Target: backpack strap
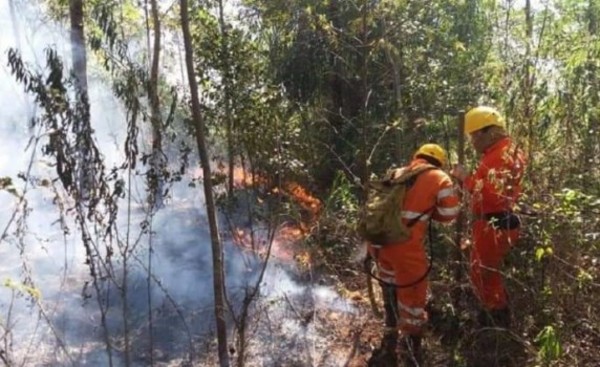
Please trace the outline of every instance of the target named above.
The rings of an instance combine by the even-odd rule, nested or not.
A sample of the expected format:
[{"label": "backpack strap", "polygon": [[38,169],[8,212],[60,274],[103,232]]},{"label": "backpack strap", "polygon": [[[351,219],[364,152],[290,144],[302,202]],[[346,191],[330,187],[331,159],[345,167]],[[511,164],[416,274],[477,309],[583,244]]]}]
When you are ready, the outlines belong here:
[{"label": "backpack strap", "polygon": [[[426,171],[437,169],[440,168],[430,164],[425,164],[420,166],[404,174],[406,178],[400,181],[409,187],[413,185],[420,174]],[[435,205],[425,211],[415,218],[411,219],[407,224],[407,227],[410,228],[413,226],[424,216],[431,213],[435,209]],[[398,178],[401,179],[402,177]]]},{"label": "backpack strap", "polygon": [[410,220],[406,225],[409,229],[410,228],[416,224],[420,219],[421,218],[425,215],[432,213],[435,208],[435,206],[433,206],[422,213],[418,216]]},{"label": "backpack strap", "polygon": [[440,168],[430,164],[424,164],[417,167],[409,170],[405,166],[404,168],[396,169],[389,170],[384,177],[384,181],[388,181],[392,184],[396,184],[403,183],[407,184],[411,186],[419,175],[424,172],[429,170],[438,169]]}]

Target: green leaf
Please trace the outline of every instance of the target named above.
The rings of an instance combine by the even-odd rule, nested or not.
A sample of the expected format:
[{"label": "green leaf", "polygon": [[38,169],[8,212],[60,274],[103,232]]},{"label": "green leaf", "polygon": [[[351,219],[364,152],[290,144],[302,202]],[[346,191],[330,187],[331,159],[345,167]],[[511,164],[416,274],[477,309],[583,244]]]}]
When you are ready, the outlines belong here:
[{"label": "green leaf", "polygon": [[540,247],[536,249],[535,254],[536,261],[541,261],[544,256],[545,252],[544,248]]}]

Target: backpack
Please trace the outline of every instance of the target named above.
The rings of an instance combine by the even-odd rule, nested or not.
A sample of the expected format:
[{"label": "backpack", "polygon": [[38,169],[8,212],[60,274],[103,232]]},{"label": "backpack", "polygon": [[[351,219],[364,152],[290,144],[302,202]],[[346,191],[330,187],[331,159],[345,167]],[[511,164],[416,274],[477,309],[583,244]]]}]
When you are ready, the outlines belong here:
[{"label": "backpack", "polygon": [[427,212],[405,224],[402,219],[402,207],[407,189],[413,184],[419,174],[425,171],[438,168],[432,165],[422,165],[411,170],[403,169],[388,170],[383,179],[370,181],[368,185],[367,200],[359,212],[357,227],[358,234],[364,239],[376,245],[385,245],[403,242],[410,238],[410,228]]}]

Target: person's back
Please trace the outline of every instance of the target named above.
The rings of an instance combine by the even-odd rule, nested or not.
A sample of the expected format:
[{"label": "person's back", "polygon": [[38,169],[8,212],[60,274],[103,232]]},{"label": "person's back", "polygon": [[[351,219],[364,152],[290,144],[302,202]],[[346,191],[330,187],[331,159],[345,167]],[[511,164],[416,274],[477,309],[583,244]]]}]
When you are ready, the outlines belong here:
[{"label": "person's back", "polygon": [[[416,240],[423,240],[426,233],[427,222],[431,219],[443,223],[447,223],[451,221],[455,218],[459,211],[458,200],[453,187],[453,182],[449,175],[440,169],[432,169],[421,173],[416,179],[414,183],[407,191],[403,205],[403,217],[407,220],[419,218],[413,227],[411,234],[411,239]],[[406,169],[413,169],[420,165],[431,164],[422,158],[415,158]]]},{"label": "person's back", "polygon": [[424,245],[428,224],[431,219],[447,224],[455,218],[459,210],[459,200],[454,191],[452,179],[440,168],[445,166],[447,160],[445,151],[436,144],[426,144],[417,151],[409,165],[398,170],[398,174],[406,170],[412,170],[427,164],[433,167],[420,173],[409,186],[405,194],[403,203],[399,203],[402,207],[402,217],[405,223],[410,229],[410,236],[408,240],[383,246],[370,245],[370,253],[378,264],[379,277],[382,281],[387,331],[384,335],[381,348],[374,353],[369,365],[377,366],[378,360],[393,353],[397,340],[397,328],[404,337],[402,345],[405,354],[403,358],[408,364],[415,358],[418,362],[421,358],[420,347],[421,334],[428,317],[425,309],[428,287],[427,275],[429,267]]}]

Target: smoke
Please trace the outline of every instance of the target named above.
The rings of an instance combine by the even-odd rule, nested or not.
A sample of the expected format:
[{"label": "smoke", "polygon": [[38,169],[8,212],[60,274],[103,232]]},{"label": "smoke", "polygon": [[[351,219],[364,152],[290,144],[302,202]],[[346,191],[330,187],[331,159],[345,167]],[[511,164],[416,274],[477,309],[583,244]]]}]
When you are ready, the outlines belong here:
[{"label": "smoke", "polygon": [[[3,233],[0,245],[1,271],[0,306],[0,355],[7,362],[27,366],[109,365],[99,303],[106,306],[106,323],[113,365],[125,365],[123,350],[124,327],[122,294],[127,291],[128,325],[133,365],[148,365],[150,341],[150,318],[152,314],[152,341],[158,361],[173,362],[185,360],[193,349],[198,360],[200,351],[214,345],[214,326],[211,249],[202,191],[187,184],[195,178],[190,174],[171,186],[169,204],[150,219],[145,210],[145,179],[142,172],[114,169],[130,190],[120,202],[117,239],[111,242],[96,231],[92,242],[100,247],[116,243],[129,244],[132,249],[126,265],[117,248],[108,267],[116,279],[104,279],[99,282],[101,299],[95,293],[71,200],[58,184],[52,158],[43,155],[41,150],[48,138],[46,132],[31,124],[31,119],[40,115],[33,100],[11,74],[6,62],[7,49],[17,47],[30,68],[43,71],[46,48],[54,47],[68,68],[70,61],[70,46],[68,33],[64,28],[45,19],[40,11],[23,2],[14,2],[16,12],[11,10],[9,1],[1,1],[0,9],[0,56],[3,60],[0,69],[0,176],[11,178],[12,184],[0,192],[0,229]],[[258,301],[252,309],[252,315],[269,314],[268,318],[252,317],[255,326],[249,336],[261,342],[249,344],[250,357],[260,365],[280,365],[285,358],[300,360],[317,352],[326,353],[327,330],[319,330],[314,316],[322,311],[352,313],[354,309],[334,291],[324,286],[315,287],[293,278],[294,266],[271,261],[267,268]],[[110,81],[90,58],[88,62],[88,80],[91,120],[96,140],[108,171],[121,165],[125,160],[123,149],[127,135],[127,114],[121,103],[114,95]],[[258,279],[262,262],[255,254],[243,252],[236,245],[226,242],[225,253],[228,296],[235,311],[239,312],[244,297]],[[260,353],[268,342],[273,353],[267,358]],[[127,270],[127,287],[122,289],[123,269]],[[290,350],[276,350],[282,341]]]}]

